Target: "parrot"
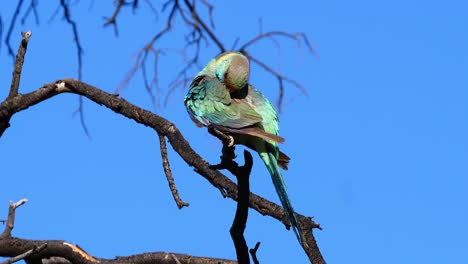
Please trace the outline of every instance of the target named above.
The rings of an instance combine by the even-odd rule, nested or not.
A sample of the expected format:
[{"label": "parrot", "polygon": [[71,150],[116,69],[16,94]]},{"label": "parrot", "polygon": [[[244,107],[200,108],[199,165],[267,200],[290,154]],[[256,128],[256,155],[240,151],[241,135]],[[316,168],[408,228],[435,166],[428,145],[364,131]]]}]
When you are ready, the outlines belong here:
[{"label": "parrot", "polygon": [[286,186],[281,173],[280,168],[287,170],[290,158],[279,150],[278,143],[282,143],[286,140],[279,136],[279,127],[277,114],[273,106],[261,92],[249,84],[250,67],[248,58],[238,51],[229,51],[220,54],[209,62],[194,78],[184,99],[186,109],[191,119],[200,127],[212,127],[232,137],[234,144],[243,145],[257,152],[264,163],[271,177],[272,181],[290,224],[297,238],[301,244],[300,225],[287,193]]}]

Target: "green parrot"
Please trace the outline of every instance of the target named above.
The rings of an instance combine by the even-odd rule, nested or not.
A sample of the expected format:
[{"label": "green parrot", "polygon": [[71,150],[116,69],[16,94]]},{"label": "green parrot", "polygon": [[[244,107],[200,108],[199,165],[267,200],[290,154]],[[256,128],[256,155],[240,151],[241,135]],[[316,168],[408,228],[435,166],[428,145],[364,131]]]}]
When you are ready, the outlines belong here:
[{"label": "green parrot", "polygon": [[248,83],[250,69],[248,59],[239,52],[230,51],[223,53],[212,59],[198,75],[194,78],[184,99],[184,103],[191,119],[200,127],[205,126],[210,126],[232,137],[235,144],[242,144],[256,151],[266,166],[270,174],[277,193],[285,211],[288,219],[300,243],[301,239],[299,229],[299,223],[287,193],[286,186],[279,168],[287,169],[290,158],[279,150],[277,143],[283,143],[284,139],[278,135],[279,131],[278,118],[274,108],[264,95]]}]

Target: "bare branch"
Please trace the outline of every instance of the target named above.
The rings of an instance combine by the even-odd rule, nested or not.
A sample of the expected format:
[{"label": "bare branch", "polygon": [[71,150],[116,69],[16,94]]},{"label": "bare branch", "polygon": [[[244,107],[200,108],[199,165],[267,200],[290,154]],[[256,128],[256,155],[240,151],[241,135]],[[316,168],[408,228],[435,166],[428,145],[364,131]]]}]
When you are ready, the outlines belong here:
[{"label": "bare branch", "polygon": [[[114,27],[114,31],[116,36],[118,37],[118,31],[117,22],[116,20],[123,6],[130,5],[130,3],[128,3],[124,0],[119,0],[117,1],[116,2],[116,7],[111,17],[107,18],[106,19],[105,17],[106,21],[103,26],[105,27],[111,25]],[[133,1],[132,8],[135,10],[139,1],[135,1],[137,0]]]},{"label": "bare branch", "polygon": [[[97,258],[90,255],[84,250],[78,246],[68,242],[59,240],[29,240],[12,237],[10,233],[12,226],[9,230],[8,234],[3,233],[0,237],[0,256],[9,257],[13,257],[1,263],[0,264],[9,264],[24,259],[28,259],[27,263],[68,263],[66,262],[89,264],[93,263],[114,264],[125,264],[154,263],[195,264],[193,263],[205,264],[224,263],[233,264],[237,262],[229,260],[214,258],[200,257],[183,254],[164,252],[158,252],[139,254],[126,257],[119,257],[112,259]],[[9,223],[7,227],[14,222],[14,213],[15,209],[25,203],[27,199],[23,199],[16,203],[10,202],[9,211]],[[173,261],[168,261],[169,258]]]},{"label": "bare branch", "polygon": [[246,241],[244,237],[244,233],[246,226],[248,216],[249,196],[250,192],[249,179],[253,163],[253,159],[251,153],[244,149],[244,158],[245,162],[244,166],[240,167],[236,165],[233,169],[236,173],[235,174],[237,181],[238,200],[236,212],[235,216],[230,232],[233,241],[236,249],[236,253],[237,257],[239,263],[250,263],[248,249]]},{"label": "bare branch", "polygon": [[175,185],[174,179],[170,168],[170,164],[167,155],[167,148],[164,135],[158,133],[160,143],[160,147],[162,160],[162,165],[173,197],[179,209],[180,209],[186,206],[189,206],[189,204],[183,201],[180,197],[178,193],[177,187]]},{"label": "bare branch", "polygon": [[211,4],[206,0],[200,0],[200,2],[208,8],[209,18],[211,27],[212,27],[214,30],[215,26],[213,18],[213,14],[214,6]]},{"label": "bare branch", "polygon": [[47,243],[45,243],[37,247],[35,246],[31,249],[17,256],[11,258],[5,261],[1,262],[0,263],[1,264],[10,264],[24,259],[32,255],[41,251],[47,247]]},{"label": "bare branch", "polygon": [[86,123],[84,115],[84,102],[82,96],[79,96],[78,99],[78,106],[76,110],[72,113],[72,117],[74,117],[77,115],[79,115],[80,123],[86,135],[89,139],[92,139],[92,137],[86,124]]},{"label": "bare branch", "polygon": [[[74,20],[71,19],[71,15],[68,4],[64,0],[60,0],[60,4],[62,8],[64,13],[64,17],[66,21],[72,28],[73,35],[77,50],[78,66],[78,80],[82,80],[82,62],[83,50],[78,33],[77,24]],[[87,137],[91,139],[91,134],[90,136],[89,130],[85,122],[83,100],[80,96],[78,100],[79,106],[72,115],[79,114],[80,120],[83,130],[87,136]]]},{"label": "bare branch", "polygon": [[[168,3],[173,3],[171,10],[168,16],[165,28],[160,31],[140,50],[136,56],[134,65],[131,70],[127,73],[125,78],[120,84],[116,90],[116,93],[120,93],[128,84],[135,74],[141,68],[147,91],[152,95],[152,89],[151,85],[146,85],[148,84],[148,80],[145,69],[143,69],[145,66],[145,62],[150,52],[154,52],[158,57],[159,51],[154,49],[153,48],[154,43],[169,32],[172,28],[173,20],[177,10],[179,9],[178,1],[174,0],[168,0],[163,6],[163,11],[170,4]],[[157,67],[155,71],[157,74]],[[155,66],[158,67],[156,62]]]},{"label": "bare branch", "polygon": [[153,263],[182,264],[215,264],[219,263],[234,264],[238,262],[225,259],[215,258],[194,256],[186,254],[173,253],[169,252],[155,252],[139,254],[111,259],[99,258],[91,256],[82,249],[77,246],[65,241],[57,240],[30,240],[11,237],[0,239],[0,256],[13,257],[34,247],[38,248],[46,244],[48,245],[39,251],[32,254],[27,257],[28,263],[67,263],[66,260],[70,263],[91,264],[140,264]]},{"label": "bare branch", "polygon": [[253,164],[253,159],[251,153],[244,149],[244,159],[245,163],[244,166],[240,166],[234,161],[235,157],[235,152],[234,139],[230,136],[225,134],[209,125],[208,129],[209,133],[221,140],[223,144],[221,160],[220,164],[210,166],[213,169],[226,169],[236,177],[238,183],[237,188],[238,197],[237,198],[238,203],[234,220],[230,230],[231,237],[235,246],[237,258],[239,263],[250,263],[248,247],[244,235],[248,216],[249,198],[250,191],[249,180],[251,171]]},{"label": "bare branch", "polygon": [[30,31],[20,33],[22,36],[22,40],[20,43],[17,54],[13,72],[12,76],[12,80],[9,93],[7,99],[10,99],[16,96],[18,93],[22,69],[24,61],[24,57],[26,52],[28,43],[32,34],[33,33]]},{"label": "bare branch", "polygon": [[240,51],[242,52],[252,45],[255,44],[262,39],[266,38],[270,38],[276,36],[282,36],[287,38],[292,39],[298,42],[299,46],[302,40],[306,45],[309,51],[313,54],[316,53],[314,49],[311,45],[306,35],[302,32],[298,32],[293,34],[291,33],[280,31],[271,31],[269,32],[261,33],[255,37],[245,43],[240,47]]},{"label": "bare branch", "polygon": [[77,25],[75,21],[71,19],[71,16],[69,8],[67,3],[65,3],[65,0],[60,0],[60,4],[62,8],[64,13],[64,17],[67,23],[71,25],[75,43],[77,48],[78,66],[78,79],[82,81],[82,59],[83,49],[81,45],[80,40],[78,33]]},{"label": "bare branch", "polygon": [[34,17],[36,26],[37,25],[39,24],[39,16],[37,10],[37,0],[31,0],[31,1],[28,7],[21,20],[21,24],[24,24],[29,16],[32,10]]},{"label": "bare branch", "polygon": [[199,16],[195,9],[188,0],[184,0],[184,2],[187,7],[191,13],[195,21],[200,24],[203,29],[209,36],[213,42],[217,45],[221,52],[222,52],[226,51],[225,47],[217,37],[209,28]]},{"label": "bare branch", "polygon": [[277,103],[278,112],[282,113],[282,109],[284,98],[284,81],[292,84],[301,91],[302,94],[306,95],[308,94],[305,88],[298,82],[282,74],[266,64],[262,61],[256,58],[250,54],[247,50],[247,48],[257,43],[261,40],[267,38],[272,40],[278,48],[281,55],[281,48],[279,44],[274,37],[279,36],[295,40],[300,48],[301,42],[304,42],[310,53],[315,54],[315,50],[310,43],[306,35],[302,32],[298,32],[293,34],[288,32],[278,31],[262,32],[261,19],[260,22],[260,33],[256,36],[242,45],[239,50],[243,53],[252,61],[271,74],[278,79],[279,85],[279,93]]},{"label": "bare branch", "polygon": [[17,208],[27,202],[27,200],[28,199],[24,198],[19,201],[15,203],[14,203],[10,201],[9,208],[7,223],[3,232],[0,236],[0,239],[11,237],[11,231],[13,230],[14,226],[15,216],[16,208]]},{"label": "bare branch", "polygon": [[155,16],[157,19],[158,17],[158,12],[156,8],[154,7],[153,3],[149,0],[145,0],[145,2],[151,10]]},{"label": "bare branch", "polygon": [[259,262],[257,258],[256,254],[259,248],[260,244],[260,242],[257,242],[254,248],[249,250],[250,255],[251,254],[254,264],[259,264]]},{"label": "bare branch", "polygon": [[[189,166],[193,166],[199,174],[209,181],[212,185],[220,190],[228,197],[234,200],[238,199],[237,185],[227,177],[211,167],[206,161],[193,150],[174,124],[160,116],[131,104],[125,100],[103,91],[85,83],[72,79],[65,79],[50,84],[46,84],[41,88],[27,94],[21,95],[21,100],[16,97],[1,103],[0,106],[0,120],[10,119],[11,115],[43,101],[60,93],[66,92],[70,92],[85,96],[98,104],[103,105],[120,114],[152,128],[156,131],[167,137],[174,150],[178,153]],[[251,193],[249,198],[250,204],[249,206],[262,214],[270,216],[280,221],[287,227],[289,227],[289,223],[281,207],[261,197]],[[313,236],[311,229],[320,227],[319,225],[308,218],[297,213],[297,217],[300,219],[302,228],[301,236],[305,238],[303,243],[307,243],[303,248],[310,259],[323,259]],[[4,132],[7,127],[2,126],[0,121],[0,135]],[[313,263],[325,263],[319,261]]]}]

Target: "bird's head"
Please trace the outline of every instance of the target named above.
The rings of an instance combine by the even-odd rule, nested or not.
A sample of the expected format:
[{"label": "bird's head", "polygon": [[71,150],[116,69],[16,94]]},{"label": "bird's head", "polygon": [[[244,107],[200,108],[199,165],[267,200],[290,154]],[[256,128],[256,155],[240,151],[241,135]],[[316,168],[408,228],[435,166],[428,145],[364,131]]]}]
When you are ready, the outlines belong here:
[{"label": "bird's head", "polygon": [[231,51],[220,54],[213,60],[214,65],[214,71],[216,78],[217,78],[228,87],[231,92],[237,91],[242,88],[247,84],[249,77],[249,61],[244,55],[239,52]]}]

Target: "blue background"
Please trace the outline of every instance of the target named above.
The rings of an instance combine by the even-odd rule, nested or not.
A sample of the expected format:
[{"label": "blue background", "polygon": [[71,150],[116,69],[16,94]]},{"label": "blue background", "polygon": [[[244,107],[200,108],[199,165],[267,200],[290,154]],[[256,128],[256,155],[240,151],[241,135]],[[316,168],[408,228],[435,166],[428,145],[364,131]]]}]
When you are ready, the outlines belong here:
[{"label": "blue background", "polygon": [[[284,110],[280,116],[281,134],[287,141],[281,147],[292,159],[289,170],[284,175],[295,209],[302,214],[313,216],[325,229],[314,232],[325,259],[331,263],[467,263],[468,209],[468,123],[468,55],[467,6],[465,1],[293,1],[282,2],[229,1],[215,5],[216,33],[227,47],[231,47],[238,36],[241,43],[257,35],[261,17],[264,30],[303,31],[316,48],[316,56],[291,41],[281,40],[281,49],[267,39],[250,49],[251,53],[307,87],[308,97],[291,85],[287,86]],[[179,211],[173,201],[162,168],[157,135],[151,130],[85,99],[85,117],[92,139],[84,135],[78,117],[71,117],[77,106],[77,96],[64,93],[13,116],[10,127],[0,140],[1,189],[0,194],[0,218],[6,218],[9,202],[26,197],[30,202],[18,209],[14,236],[31,239],[63,239],[79,245],[92,255],[108,258],[151,251],[166,251],[234,259],[235,252],[228,232],[235,212],[235,202],[220,197],[219,191],[198,175],[169,147],[169,157],[180,195],[190,206]],[[158,12],[157,19],[144,2],[134,16],[129,9],[124,9],[118,19],[120,37],[116,39],[112,28],[102,28],[103,16],[110,16],[113,11],[111,2],[94,1],[94,5],[82,0],[71,7],[72,18],[76,18],[84,51],[83,80],[109,92],[114,92],[133,64],[135,54],[161,28],[167,14]],[[32,28],[33,34],[27,52],[20,89],[24,94],[60,78],[77,77],[76,50],[70,28],[59,16],[48,22],[58,4],[39,0],[40,24],[35,26],[32,17],[13,31],[12,44],[16,53],[21,32]],[[181,87],[171,94],[165,107],[155,108],[144,88],[140,73],[120,95],[135,104],[154,111],[175,123],[194,149],[210,162],[217,162],[221,145],[203,129],[198,129],[188,117],[181,101],[187,87]],[[258,257],[262,263],[304,263],[308,261],[293,235],[278,222],[250,210],[246,237],[250,247],[261,241]],[[162,39],[159,47],[171,48],[161,60],[160,75],[161,87],[167,87],[184,63],[173,50],[183,45],[183,24],[179,19],[171,36]],[[253,192],[278,202],[272,183],[260,160],[256,156],[251,182]],[[251,82],[274,102],[278,94],[277,80],[253,64]],[[0,98],[6,97],[10,85],[12,61],[3,42],[0,51]],[[16,4],[6,1],[0,5],[5,33]],[[214,45],[202,46],[201,65],[219,52]],[[167,94],[165,90],[156,95],[163,104]],[[198,68],[188,73],[195,76]]]}]

